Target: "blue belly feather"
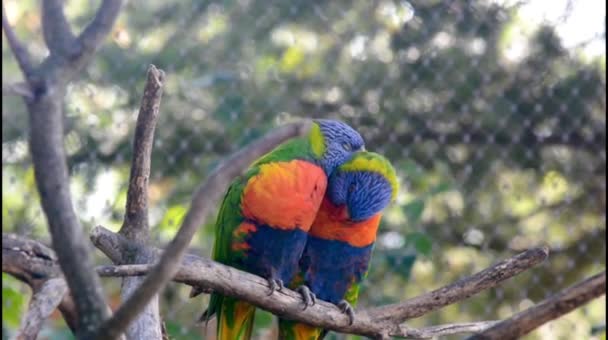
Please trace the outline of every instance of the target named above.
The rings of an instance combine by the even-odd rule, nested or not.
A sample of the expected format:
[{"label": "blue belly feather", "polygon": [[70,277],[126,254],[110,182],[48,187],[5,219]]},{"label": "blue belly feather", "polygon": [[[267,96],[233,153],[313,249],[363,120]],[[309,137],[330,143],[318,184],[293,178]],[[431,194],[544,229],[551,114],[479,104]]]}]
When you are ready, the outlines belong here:
[{"label": "blue belly feather", "polygon": [[344,242],[324,239],[312,236],[309,236],[300,263],[300,268],[304,274],[305,283],[318,298],[335,304],[341,301],[347,291],[353,283],[359,283],[367,271],[369,262],[373,248],[373,243],[364,247],[356,247]]}]

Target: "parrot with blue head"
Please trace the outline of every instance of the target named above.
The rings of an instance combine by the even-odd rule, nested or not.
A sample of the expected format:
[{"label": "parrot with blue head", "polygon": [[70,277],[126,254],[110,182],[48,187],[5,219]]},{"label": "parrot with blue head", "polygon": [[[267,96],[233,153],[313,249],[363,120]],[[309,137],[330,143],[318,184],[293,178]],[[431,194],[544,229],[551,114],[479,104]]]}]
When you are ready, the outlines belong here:
[{"label": "parrot with blue head", "polygon": [[[387,159],[380,155],[372,152],[358,152],[348,161],[343,164],[330,176],[327,191],[316,217],[310,229],[306,245],[299,263],[299,273],[290,286],[302,284],[308,287],[316,298],[335,304],[353,320],[354,316],[353,308],[358,299],[360,284],[367,274],[370,259],[383,211],[396,197],[399,187],[395,170]],[[290,320],[279,320],[279,339],[300,340],[313,340],[322,339],[326,333],[323,329]]]},{"label": "parrot with blue head", "polygon": [[[359,133],[345,123],[335,120],[315,119],[307,136],[287,141],[253,163],[247,171],[231,183],[221,205],[216,222],[216,235],[212,258],[219,262],[263,277],[268,280],[271,294],[293,279],[298,267],[298,263],[307,240],[307,235],[325,194],[328,178],[338,166],[345,162],[356,152],[364,148],[364,142]],[[255,307],[244,301],[213,292],[206,312],[201,316],[201,321],[208,321],[213,315],[217,315],[217,340],[249,339],[252,333]],[[303,286],[301,291],[306,303],[309,290]]]}]

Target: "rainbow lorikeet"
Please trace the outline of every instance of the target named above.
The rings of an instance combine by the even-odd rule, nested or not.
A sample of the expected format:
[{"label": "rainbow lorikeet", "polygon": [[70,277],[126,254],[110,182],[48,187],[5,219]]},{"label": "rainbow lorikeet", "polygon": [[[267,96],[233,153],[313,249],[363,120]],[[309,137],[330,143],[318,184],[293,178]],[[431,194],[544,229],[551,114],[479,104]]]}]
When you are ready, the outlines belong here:
[{"label": "rainbow lorikeet", "polygon": [[[364,148],[364,142],[359,133],[341,121],[315,119],[307,137],[295,138],[282,144],[252,164],[245,174],[235,179],[229,187],[220,208],[216,223],[216,235],[213,253],[214,260],[266,278],[270,287],[270,294],[291,281],[298,268],[298,263],[305,245],[308,231],[316,215],[326,190],[327,180],[335,168],[347,160],[356,152]],[[252,331],[255,307],[247,302],[213,293],[208,308],[200,320],[207,320],[217,313],[217,335],[220,340],[250,339]],[[300,292],[305,296],[309,291],[305,288]]]},{"label": "rainbow lorikeet", "polygon": [[[335,304],[353,319],[354,315],[353,305],[357,302],[360,284],[366,275],[383,209],[396,197],[398,190],[398,183],[395,171],[387,159],[375,153],[369,152],[358,152],[351,159],[340,166],[330,177],[326,194],[308,235],[307,243],[299,263],[300,272],[290,285],[304,283],[317,298]],[[301,323],[285,320],[279,320],[279,335],[281,339],[315,340],[324,338],[326,331]]]}]

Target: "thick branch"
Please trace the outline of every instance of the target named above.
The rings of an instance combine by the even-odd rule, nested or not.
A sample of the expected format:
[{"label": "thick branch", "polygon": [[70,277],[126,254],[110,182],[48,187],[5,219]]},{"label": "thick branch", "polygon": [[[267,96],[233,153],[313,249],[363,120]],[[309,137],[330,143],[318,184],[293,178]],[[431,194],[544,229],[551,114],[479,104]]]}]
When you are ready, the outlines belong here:
[{"label": "thick branch", "polygon": [[[401,304],[357,311],[353,324],[349,324],[348,317],[333,305],[322,301],[304,310],[300,294],[285,288],[268,297],[267,281],[262,278],[215,262],[209,259],[186,255],[181,266],[176,266],[177,272],[173,280],[191,285],[203,287],[223,294],[245,300],[284,318],[301,321],[335,331],[372,337],[403,336],[416,336],[418,330],[411,330],[399,325],[408,318],[422,315],[445,305],[447,301],[435,292],[441,292],[450,298],[451,303],[465,299],[480,291],[497,285],[508,278],[534,266],[546,258],[547,250],[543,248],[535,248],[498,263],[483,271],[440,289],[406,301]],[[154,266],[148,265],[108,266],[98,268],[98,273],[103,276],[117,276],[146,275]],[[113,233],[102,227],[96,227],[93,242],[104,252],[103,245],[118,245],[127,243],[121,235]],[[392,319],[383,314],[387,309],[393,310],[396,306],[409,306],[416,309],[409,317],[403,311]],[[106,239],[103,243],[96,242],[96,239]],[[158,255],[161,250],[155,250]]]},{"label": "thick branch", "polygon": [[192,237],[199,226],[206,220],[213,209],[214,203],[225,191],[230,181],[244,170],[250,163],[263,154],[268,152],[277,145],[290,138],[304,134],[310,124],[298,123],[282,127],[264,137],[238,152],[226,160],[210,175],[202,186],[195,192],[191,205],[177,234],[165,251],[159,262],[147,276],[142,284],[116,312],[112,318],[103,324],[96,334],[97,338],[110,339],[116,338],[149,302],[151,298],[167,284],[178,270],[178,266]]},{"label": "thick branch", "polygon": [[43,210],[47,219],[53,243],[62,271],[69,274],[66,279],[74,298],[79,315],[86,316],[80,324],[80,331],[84,331],[99,324],[105,319],[109,317],[99,278],[94,273],[90,247],[86,239],[82,228],[73,208],[69,184],[69,180],[63,141],[63,112],[62,112],[64,88],[53,88],[60,93],[50,91],[27,103],[30,119],[30,147],[34,168],[36,182]]},{"label": "thick branch", "polygon": [[148,237],[148,187],[150,172],[151,157],[155,127],[157,122],[164,78],[164,72],[153,65],[149,65],[146,82],[138,116],[133,143],[133,153],[124,221],[120,232],[130,239],[141,241],[146,241]]},{"label": "thick branch", "polygon": [[[26,101],[30,122],[29,142],[34,168],[36,182],[43,210],[47,219],[53,243],[62,271],[70,274],[65,277],[73,297],[79,317],[78,334],[84,337],[109,317],[109,310],[106,305],[100,281],[94,270],[89,245],[83,234],[83,229],[76,215],[72,204],[63,138],[63,100],[69,79],[85,66],[104,37],[110,30],[118,14],[122,0],[105,0],[98,11],[96,17],[81,36],[82,53],[66,62],[64,58],[51,52],[33,76],[30,72],[29,64],[25,62],[19,63],[35,93],[34,99]],[[53,20],[65,21],[60,3],[44,1],[42,10],[46,16],[44,29],[52,30],[45,33],[45,38],[56,38],[52,35],[63,34],[70,28],[67,22],[49,22]],[[49,47],[63,49],[66,45],[53,41]],[[3,19],[6,33],[8,25],[3,11]],[[86,32],[98,32],[93,34]]]},{"label": "thick branch", "polygon": [[29,308],[26,314],[22,319],[20,328],[18,332],[17,339],[36,339],[39,332],[42,327],[44,322],[58,306],[62,302],[67,291],[67,284],[63,278],[60,277],[47,280],[41,285],[39,289],[35,290],[30,303]]},{"label": "thick branch", "polygon": [[19,40],[10,25],[6,16],[6,10],[5,12],[4,2],[2,2],[2,23],[3,29],[10,47],[20,68],[24,75],[25,79],[29,81],[33,73],[34,68],[31,61],[31,57],[29,53]]},{"label": "thick branch", "polygon": [[44,0],[42,3],[42,18],[43,36],[46,44],[50,52],[69,59],[77,54],[79,50],[79,46],[77,45],[76,38],[71,29],[63,10],[63,5],[64,1],[60,0]]},{"label": "thick branch", "polygon": [[606,290],[606,272],[604,271],[572,286],[515,315],[501,322],[481,333],[470,337],[469,340],[514,339],[520,338],[540,326],[548,322],[564,315],[598,297],[605,294]]},{"label": "thick branch", "polygon": [[[123,224],[120,231],[129,240],[144,243],[149,242],[148,205],[148,188],[150,173],[151,156],[153,145],[154,132],[158,118],[164,78],[164,71],[157,69],[154,65],[150,65],[147,74],[147,81],[145,85],[136,125],[133,143],[133,152],[126,206]],[[156,295],[145,308],[129,326],[126,332],[127,339],[139,339],[162,340],[162,331],[158,295]],[[131,264],[138,263],[152,263],[154,258],[143,248],[142,251],[120,252],[121,263]],[[125,302],[142,283],[143,278],[124,278],[121,288],[121,299]]]},{"label": "thick branch", "polygon": [[123,0],[104,0],[91,23],[86,27],[77,39],[81,46],[82,46],[81,57],[87,58],[95,52],[112,29],[124,2]]}]

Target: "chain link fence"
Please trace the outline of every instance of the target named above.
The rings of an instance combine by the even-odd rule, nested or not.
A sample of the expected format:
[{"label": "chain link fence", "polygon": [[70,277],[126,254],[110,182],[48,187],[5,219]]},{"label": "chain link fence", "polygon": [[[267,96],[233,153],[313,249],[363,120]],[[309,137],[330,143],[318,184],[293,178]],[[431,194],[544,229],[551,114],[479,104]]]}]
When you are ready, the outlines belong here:
[{"label": "chain link fence", "polygon": [[[544,243],[552,248],[546,263],[474,298],[410,322],[412,326],[504,318],[606,267],[606,150],[605,6],[593,1],[465,1],[216,1],[129,1],[112,34],[83,75],[71,85],[66,96],[65,139],[76,207],[84,226],[90,228],[98,224],[117,230],[121,224],[126,196],[132,134],[148,63],[168,72],[153,154],[150,197],[152,233],[158,244],[167,243],[177,231],[193,189],[222,158],[280,124],[299,118],[328,117],[344,120],[363,133],[369,149],[386,155],[397,168],[403,188],[397,201],[387,210],[379,234],[369,277],[362,288],[360,307],[396,302],[450,282],[522,250]],[[39,208],[27,140],[27,114],[21,98],[3,94],[2,119],[2,229],[49,241],[44,216]],[[605,297],[533,332],[527,339],[605,339]],[[206,332],[194,322],[208,298],[187,299],[189,287],[173,284],[163,294],[161,309],[172,339],[196,339]],[[37,1],[5,1],[7,19],[35,56],[45,57]],[[3,274],[3,329],[14,330],[31,294],[20,283]],[[66,1],[66,13],[76,29],[83,28],[100,1]],[[213,220],[199,230],[191,245],[195,253],[209,256],[213,240]],[[19,81],[20,74],[12,54],[3,39],[2,51],[3,83]],[[261,311],[256,318],[256,338],[265,339],[275,333],[274,317]],[[66,339],[69,333],[59,315],[48,322],[41,338]],[[119,280],[103,279],[114,306],[119,303]]]}]

